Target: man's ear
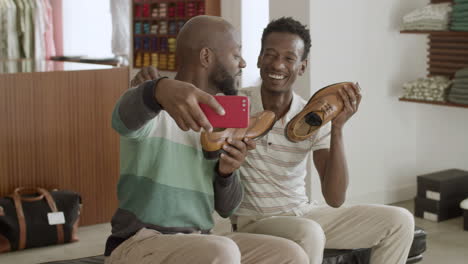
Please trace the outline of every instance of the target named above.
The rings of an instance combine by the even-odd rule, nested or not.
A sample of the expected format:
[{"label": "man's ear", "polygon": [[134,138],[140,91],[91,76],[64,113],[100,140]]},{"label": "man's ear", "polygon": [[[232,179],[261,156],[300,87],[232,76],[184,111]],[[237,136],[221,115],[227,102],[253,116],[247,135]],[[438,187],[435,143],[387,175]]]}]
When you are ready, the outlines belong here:
[{"label": "man's ear", "polygon": [[301,64],[300,69],[298,73],[299,76],[302,76],[304,73],[307,67],[308,63],[308,59],[304,59],[306,60],[301,61]]},{"label": "man's ear", "polygon": [[213,60],[213,53],[209,48],[205,47],[201,49],[200,54],[200,63],[204,68],[208,68],[212,62]]}]

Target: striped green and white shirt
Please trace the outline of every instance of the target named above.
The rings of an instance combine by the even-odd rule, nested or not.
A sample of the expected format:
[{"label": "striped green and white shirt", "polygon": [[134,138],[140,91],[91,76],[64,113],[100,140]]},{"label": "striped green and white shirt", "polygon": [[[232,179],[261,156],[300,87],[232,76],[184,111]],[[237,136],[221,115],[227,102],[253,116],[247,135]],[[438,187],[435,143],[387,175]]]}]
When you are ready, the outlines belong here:
[{"label": "striped green and white shirt", "polygon": [[112,118],[112,126],[121,135],[120,144],[120,177],[117,189],[118,193],[119,207],[112,220],[112,234],[107,241],[106,250],[106,255],[110,255],[112,250],[143,227],[154,229],[163,233],[191,233],[195,232],[208,233],[213,226],[212,215],[215,209],[222,217],[229,217],[241,202],[243,192],[236,172],[225,179],[216,173],[216,161],[204,159],[200,143],[200,133],[192,131],[186,132],[181,130],[167,112],[161,110],[154,98],[153,91],[154,81],[149,81],[137,87],[128,90],[119,100],[114,110]]},{"label": "striped green and white shirt", "polygon": [[[330,123],[321,128],[315,135],[304,141],[296,143],[289,141],[285,136],[285,127],[290,120],[304,108],[306,101],[294,93],[290,109],[284,117],[276,122],[270,132],[256,142],[257,148],[250,151],[239,171],[245,193],[243,201],[235,214],[247,216],[270,215],[276,215],[292,211],[299,207],[308,203],[305,187],[306,165],[311,153],[319,149],[330,148]],[[259,87],[251,87],[240,90],[239,94],[250,97],[252,114],[264,111]]]}]

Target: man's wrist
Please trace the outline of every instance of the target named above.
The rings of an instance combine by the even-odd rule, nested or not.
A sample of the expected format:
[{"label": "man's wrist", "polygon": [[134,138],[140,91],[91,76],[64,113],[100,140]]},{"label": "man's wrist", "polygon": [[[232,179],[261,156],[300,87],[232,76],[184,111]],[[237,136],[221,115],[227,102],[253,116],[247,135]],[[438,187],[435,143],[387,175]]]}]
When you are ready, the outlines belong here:
[{"label": "man's wrist", "polygon": [[163,79],[168,78],[166,77],[162,77],[155,80],[146,82],[144,83],[143,92],[143,101],[144,103],[147,107],[155,112],[158,112],[163,109],[162,107],[157,100],[155,96],[155,90],[159,82]]},{"label": "man's wrist", "polygon": [[337,136],[341,137],[343,134],[343,130],[342,126],[340,126],[332,125],[331,130],[331,136]]},{"label": "man's wrist", "polygon": [[231,176],[232,176],[233,172],[227,173],[222,172],[220,169],[220,163],[218,160],[218,164],[217,162],[215,169],[217,175],[223,178],[227,178]]},{"label": "man's wrist", "polygon": [[215,181],[220,185],[226,187],[230,185],[234,182],[235,176],[234,177],[235,173],[236,172],[232,172],[232,173],[225,176],[222,176],[222,175],[217,168],[216,171],[216,179]]}]

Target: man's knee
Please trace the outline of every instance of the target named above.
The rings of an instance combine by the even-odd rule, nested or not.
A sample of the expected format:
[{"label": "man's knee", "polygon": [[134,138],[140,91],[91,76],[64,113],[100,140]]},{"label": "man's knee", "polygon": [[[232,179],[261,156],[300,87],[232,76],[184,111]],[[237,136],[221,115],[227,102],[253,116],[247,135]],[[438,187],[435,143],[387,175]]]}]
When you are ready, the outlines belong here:
[{"label": "man's knee", "polygon": [[389,218],[392,222],[396,224],[402,228],[404,228],[412,230],[414,229],[414,218],[412,214],[407,209],[398,207],[390,207]]},{"label": "man's knee", "polygon": [[412,241],[414,234],[414,218],[412,214],[406,209],[394,206],[390,206],[386,208],[384,217],[388,222],[400,235],[405,236]]},{"label": "man's knee", "polygon": [[241,260],[241,254],[239,249],[236,243],[232,240],[228,238],[219,236],[210,236],[209,235],[210,239],[205,241],[200,241],[199,245],[209,252],[202,252],[202,250],[198,253],[200,253],[199,257],[201,258],[199,263],[234,263],[239,264]]},{"label": "man's knee", "polygon": [[316,248],[316,250],[322,251],[325,245],[326,240],[324,232],[321,226],[316,222],[312,220],[304,218],[298,218],[296,222],[294,223],[297,230],[297,236],[294,241],[302,246],[308,251],[312,249],[312,248]]},{"label": "man's knee", "polygon": [[270,246],[277,256],[274,256],[278,263],[302,263],[306,264],[309,263],[309,258],[307,254],[303,248],[296,243],[292,241],[287,239],[274,237],[271,242]]}]

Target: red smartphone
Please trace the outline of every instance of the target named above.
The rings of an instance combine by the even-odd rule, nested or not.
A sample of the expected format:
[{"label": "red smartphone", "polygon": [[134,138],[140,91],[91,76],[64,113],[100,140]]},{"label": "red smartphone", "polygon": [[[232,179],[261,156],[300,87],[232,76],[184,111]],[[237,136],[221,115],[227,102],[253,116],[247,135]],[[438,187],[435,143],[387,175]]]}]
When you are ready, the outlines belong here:
[{"label": "red smartphone", "polygon": [[250,107],[249,98],[245,96],[214,96],[217,101],[221,104],[225,111],[225,116],[218,115],[212,108],[205,104],[199,104],[202,110],[208,119],[211,124],[214,128],[244,128],[248,127],[249,123],[249,109]]}]

